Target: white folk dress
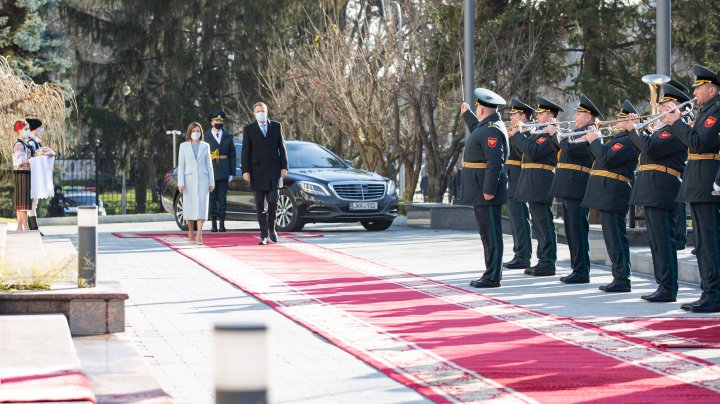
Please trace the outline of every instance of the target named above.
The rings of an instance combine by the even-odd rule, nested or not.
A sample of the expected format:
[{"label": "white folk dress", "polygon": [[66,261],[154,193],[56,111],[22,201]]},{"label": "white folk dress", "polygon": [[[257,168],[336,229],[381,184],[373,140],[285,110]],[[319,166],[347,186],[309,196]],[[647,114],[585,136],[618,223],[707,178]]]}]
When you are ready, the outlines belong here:
[{"label": "white folk dress", "polygon": [[210,149],[208,143],[200,141],[196,157],[190,141],[186,141],[181,144],[179,150],[179,161],[177,173],[178,185],[186,187],[183,194],[183,214],[185,220],[207,220],[208,216],[209,196],[209,188],[212,183],[214,186],[214,175],[210,155]]}]

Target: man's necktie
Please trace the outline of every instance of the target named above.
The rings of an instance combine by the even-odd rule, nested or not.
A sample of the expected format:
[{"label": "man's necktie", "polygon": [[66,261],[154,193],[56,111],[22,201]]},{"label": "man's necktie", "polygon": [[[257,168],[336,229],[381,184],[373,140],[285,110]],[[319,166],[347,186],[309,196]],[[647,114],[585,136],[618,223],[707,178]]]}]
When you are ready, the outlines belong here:
[{"label": "man's necktie", "polygon": [[265,124],[266,125],[262,125],[261,127],[264,139],[265,137],[266,139],[267,129],[267,125]]}]

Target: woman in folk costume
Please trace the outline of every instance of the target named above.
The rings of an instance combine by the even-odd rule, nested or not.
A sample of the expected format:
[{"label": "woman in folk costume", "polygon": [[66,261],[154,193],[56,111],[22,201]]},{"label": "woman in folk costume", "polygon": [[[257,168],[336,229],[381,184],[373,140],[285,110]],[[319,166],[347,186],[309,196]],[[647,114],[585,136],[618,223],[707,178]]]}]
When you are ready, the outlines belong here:
[{"label": "woman in folk costume", "polygon": [[[202,227],[208,216],[209,194],[214,188],[214,174],[210,154],[210,147],[203,139],[203,133],[201,125],[196,122],[189,124],[186,134],[186,141],[180,145],[177,171],[179,191],[183,194],[183,209],[184,217],[188,224],[188,242],[202,244]],[[197,235],[193,234],[196,221]]]},{"label": "woman in folk costume", "polygon": [[16,212],[17,222],[17,230],[20,231],[28,230],[28,213],[32,208],[32,204],[30,192],[31,175],[30,170],[30,160],[32,153],[31,147],[26,143],[30,136],[30,132],[29,125],[23,120],[17,120],[14,125],[14,130],[17,135],[17,139],[13,147],[13,166],[14,188],[14,208]]},{"label": "woman in folk costume", "polygon": [[[32,175],[31,180],[31,190],[32,208],[29,212],[28,221],[28,226],[30,230],[39,230],[36,215],[36,211],[39,199],[45,199],[53,196],[52,171],[54,163],[54,152],[50,149],[42,146],[41,137],[45,130],[42,121],[36,118],[25,118],[30,130],[30,137],[27,142],[31,149],[31,154],[33,158],[30,161]],[[41,231],[40,235],[45,235]]]}]

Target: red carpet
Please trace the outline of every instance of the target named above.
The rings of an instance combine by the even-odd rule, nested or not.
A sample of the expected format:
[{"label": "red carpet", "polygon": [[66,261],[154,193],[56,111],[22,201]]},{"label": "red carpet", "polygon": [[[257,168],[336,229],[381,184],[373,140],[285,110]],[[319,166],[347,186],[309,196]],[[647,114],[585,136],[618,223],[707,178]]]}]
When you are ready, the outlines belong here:
[{"label": "red carpet", "polygon": [[678,318],[603,318],[583,319],[583,321],[610,331],[618,332],[647,340],[656,346],[667,348],[720,348],[720,318],[694,318],[680,317]]},{"label": "red carpet", "polygon": [[74,370],[42,369],[34,368],[0,368],[0,403],[35,403],[85,401],[95,403],[97,402],[87,378],[83,372]]},{"label": "red carpet", "polygon": [[437,402],[477,402],[491,400],[522,402],[651,402],[656,403],[699,402],[720,402],[720,368],[704,361],[650,346],[643,340],[541,313],[310,244],[284,239],[281,244],[258,247],[256,235],[237,233],[221,235],[210,234],[205,237],[206,247],[189,245],[182,240],[183,235],[154,237],[293,319],[393,378]]}]

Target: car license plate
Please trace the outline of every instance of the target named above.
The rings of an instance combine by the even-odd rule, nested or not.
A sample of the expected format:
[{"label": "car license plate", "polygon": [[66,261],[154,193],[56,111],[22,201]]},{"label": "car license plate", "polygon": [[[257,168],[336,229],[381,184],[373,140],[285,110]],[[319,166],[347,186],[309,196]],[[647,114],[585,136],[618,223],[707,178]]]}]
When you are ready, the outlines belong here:
[{"label": "car license plate", "polygon": [[350,202],[349,207],[350,210],[376,210],[378,207],[378,203],[376,202]]}]

